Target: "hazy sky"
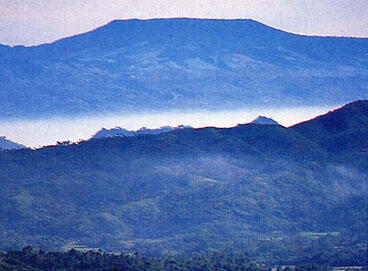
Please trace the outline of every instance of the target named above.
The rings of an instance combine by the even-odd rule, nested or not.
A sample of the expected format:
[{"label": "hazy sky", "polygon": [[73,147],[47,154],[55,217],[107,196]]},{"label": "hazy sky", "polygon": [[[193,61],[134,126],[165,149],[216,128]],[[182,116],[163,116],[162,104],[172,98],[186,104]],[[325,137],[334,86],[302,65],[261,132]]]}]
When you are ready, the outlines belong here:
[{"label": "hazy sky", "polygon": [[93,29],[115,19],[141,18],[141,19],[169,17],[233,18],[249,18],[257,20],[266,24],[289,32],[313,35],[359,36],[368,37],[368,0],[226,0],[99,0],[0,0],[0,43],[10,45],[31,45],[54,41],[54,40]]}]

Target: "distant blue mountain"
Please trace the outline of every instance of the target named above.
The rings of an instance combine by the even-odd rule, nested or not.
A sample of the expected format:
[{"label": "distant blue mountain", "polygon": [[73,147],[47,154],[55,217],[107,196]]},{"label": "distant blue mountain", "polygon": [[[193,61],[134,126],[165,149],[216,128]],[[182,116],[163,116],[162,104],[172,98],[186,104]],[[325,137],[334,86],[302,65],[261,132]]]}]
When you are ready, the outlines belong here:
[{"label": "distant blue mountain", "polygon": [[144,127],[140,128],[140,129],[135,131],[122,128],[118,127],[111,129],[107,129],[103,128],[96,133],[92,138],[96,139],[101,138],[120,136],[121,137],[133,136],[149,134],[151,135],[155,134],[159,134],[169,132],[177,129],[188,128],[187,126],[179,126],[177,127],[166,126],[155,129],[151,129]]},{"label": "distant blue mountain", "polygon": [[258,116],[258,117],[251,122],[251,123],[255,124],[268,125],[279,125],[279,123],[270,118],[263,116]]},{"label": "distant blue mountain", "polygon": [[14,47],[0,46],[0,115],[2,119],[32,117],[122,112],[160,111],[173,109],[193,110],[200,109],[213,110],[270,106],[274,107],[341,104],[359,99],[367,99],[368,69],[368,38],[312,37],[292,34],[277,30],[252,20],[159,19],[142,21],[138,20],[114,21],[93,31],[47,44],[31,47],[18,46]]},{"label": "distant blue mountain", "polygon": [[5,150],[20,149],[25,148],[25,146],[20,144],[18,144],[7,139],[3,136],[0,136],[0,152],[1,150]]}]

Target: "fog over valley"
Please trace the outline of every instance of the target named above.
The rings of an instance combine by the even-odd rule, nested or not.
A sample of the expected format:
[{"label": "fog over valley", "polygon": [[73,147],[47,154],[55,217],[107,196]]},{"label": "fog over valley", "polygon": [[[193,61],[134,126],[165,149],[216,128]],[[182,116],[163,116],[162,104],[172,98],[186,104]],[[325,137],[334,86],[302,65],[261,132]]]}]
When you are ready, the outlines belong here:
[{"label": "fog over valley", "polygon": [[116,114],[70,118],[57,117],[45,119],[21,119],[10,121],[4,120],[0,121],[0,135],[5,136],[11,140],[29,147],[39,147],[56,144],[57,141],[64,141],[68,140],[75,142],[81,139],[86,140],[102,128],[110,129],[116,127],[120,127],[131,130],[136,130],[142,127],[155,128],[168,125],[174,127],[181,125],[189,125],[195,128],[210,126],[221,127],[231,127],[241,123],[248,123],[260,115],[269,117],[275,120],[280,124],[286,127],[310,119],[334,109],[340,106],[313,107],[253,109],[247,109],[231,111],[226,111],[210,112],[206,111],[188,112],[145,113],[139,114]]},{"label": "fog over valley", "polygon": [[[68,271],[87,270],[182,270],[221,271],[225,270],[270,271],[367,271],[368,167],[368,38],[328,36],[305,36],[296,33],[312,33],[301,28],[294,34],[262,23],[257,16],[246,19],[241,19],[177,17],[150,19],[145,16],[124,20],[119,16],[93,30],[37,46],[7,46],[15,41],[0,45],[0,270]],[[343,4],[333,3],[358,19],[360,13],[352,9],[366,10],[362,3]],[[315,3],[309,6],[296,4],[299,11],[309,7],[319,11],[318,18],[326,22],[328,15],[320,16],[326,8],[333,13],[334,8]],[[18,20],[16,13],[0,6],[0,14],[11,14]],[[26,8],[19,11],[33,17],[38,15]],[[296,25],[308,20],[297,15]],[[93,9],[93,17],[101,11],[97,4]],[[131,2],[131,6],[138,10],[142,3]],[[234,5],[251,7],[245,0]],[[61,6],[56,9],[59,17],[64,13]],[[321,29],[314,28],[313,33],[322,35]],[[99,1],[102,6],[107,6],[108,1]],[[363,30],[365,20],[358,23]],[[89,17],[75,16],[82,21]],[[217,9],[222,6],[211,2]]]}]

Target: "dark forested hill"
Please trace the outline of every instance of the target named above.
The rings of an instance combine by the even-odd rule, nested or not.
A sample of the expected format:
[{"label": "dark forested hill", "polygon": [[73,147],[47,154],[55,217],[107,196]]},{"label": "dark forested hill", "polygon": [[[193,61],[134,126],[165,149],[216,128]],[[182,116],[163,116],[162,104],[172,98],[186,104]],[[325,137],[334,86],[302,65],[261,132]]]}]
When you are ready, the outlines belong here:
[{"label": "dark forested hill", "polygon": [[327,137],[335,136],[338,134],[345,133],[354,130],[367,129],[368,117],[368,104],[367,100],[361,100],[346,105],[341,108],[337,109],[322,116],[316,117],[316,118],[293,126],[291,129],[293,129],[307,137],[317,141]]},{"label": "dark forested hill", "polygon": [[252,20],[157,19],[143,21],[137,20],[114,21],[93,31],[47,44],[31,47],[17,47],[0,46],[0,115],[2,119],[33,117],[70,116],[111,112],[131,112],[200,109],[224,110],[237,108],[284,107],[286,102],[288,106],[311,106],[343,104],[356,99],[367,99],[368,64],[366,57],[368,50],[368,38],[309,37],[282,32]]},{"label": "dark forested hill", "polygon": [[353,160],[357,161],[357,157],[363,157],[367,154],[368,148],[367,140],[368,136],[368,100],[360,100],[333,111],[309,121],[293,126],[290,129],[319,144],[323,149],[340,157],[345,160],[345,162]]},{"label": "dark forested hill", "polygon": [[[94,139],[76,144],[51,146],[36,150],[25,150],[0,152],[0,184],[2,188],[0,195],[0,249],[20,248],[27,244],[43,248],[69,248],[76,244],[89,247],[98,247],[114,251],[139,251],[143,253],[160,254],[204,251],[210,249],[246,251],[250,255],[272,261],[293,261],[304,257],[315,257],[321,261],[348,252],[354,254],[346,260],[356,264],[363,261],[367,214],[367,173],[368,153],[343,146],[342,150],[327,147],[326,140],[337,143],[347,133],[352,146],[356,141],[363,150],[368,144],[368,137],[361,137],[368,125],[366,101],[360,101],[348,105],[326,115],[290,128],[274,125],[245,124],[226,129],[210,127],[201,129],[185,128],[155,135]],[[339,120],[345,123],[338,129],[327,129]]]}]

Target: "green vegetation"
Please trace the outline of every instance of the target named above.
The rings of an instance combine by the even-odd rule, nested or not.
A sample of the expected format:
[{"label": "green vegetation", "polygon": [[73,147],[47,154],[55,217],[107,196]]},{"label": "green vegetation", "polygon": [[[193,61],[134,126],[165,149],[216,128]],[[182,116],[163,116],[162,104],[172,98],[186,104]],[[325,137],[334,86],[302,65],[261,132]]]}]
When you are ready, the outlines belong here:
[{"label": "green vegetation", "polygon": [[61,270],[65,271],[72,270],[92,270],[90,271],[117,270],[148,271],[153,270],[157,271],[162,270],[183,270],[201,271],[210,270],[232,270],[263,271],[267,270],[266,265],[259,263],[250,261],[248,257],[244,255],[234,255],[215,252],[203,254],[198,254],[190,256],[174,256],[159,258],[145,257],[136,253],[130,254],[123,253],[117,254],[112,254],[99,251],[94,251],[82,252],[75,250],[71,250],[67,252],[47,252],[35,250],[30,247],[26,247],[21,251],[11,251],[5,254],[0,254],[0,269],[5,271],[10,270],[14,271],[21,270]]},{"label": "green vegetation", "polygon": [[[273,266],[267,265],[261,262],[253,261],[244,253],[239,254],[219,252],[214,251],[200,254],[184,255],[174,255],[162,257],[150,257],[141,255],[137,253],[108,253],[101,250],[89,250],[83,251],[72,249],[65,252],[46,252],[42,250],[37,250],[28,246],[19,251],[10,251],[6,253],[0,252],[0,270],[7,271],[30,271],[47,271],[51,270],[58,271],[74,271],[85,270],[94,271],[115,270],[148,271],[152,270],[159,271],[184,270],[199,271],[268,271],[272,270],[281,271],[327,271],[334,270],[327,264],[318,264],[314,263],[287,265],[277,265]],[[352,267],[339,267],[339,270],[353,270]],[[364,267],[359,267],[359,270],[365,271]]]},{"label": "green vegetation", "polygon": [[[366,262],[367,218],[367,189],[368,155],[360,150],[368,144],[368,137],[361,137],[368,129],[367,100],[348,105],[332,113],[335,117],[327,122],[321,120],[332,116],[324,116],[320,119],[291,128],[269,125],[242,125],[229,129],[206,128],[202,129],[183,129],[163,134],[121,138],[96,139],[75,144],[61,144],[36,150],[0,151],[0,203],[0,249],[7,251],[30,245],[37,248],[57,250],[75,243],[92,248],[101,248],[107,251],[139,252],[145,255],[158,256],[178,254],[190,254],[211,250],[246,253],[254,259],[269,263],[328,263],[332,265],[356,265]],[[332,147],[348,136],[349,141],[340,150]],[[330,122],[341,129],[328,131]],[[336,125],[337,121],[344,121],[344,125]],[[317,121],[325,125],[312,125]]]},{"label": "green vegetation", "polygon": [[[25,270],[40,271],[44,270],[67,271],[72,271],[87,270],[94,271],[115,270],[148,271],[152,270],[159,271],[170,271],[174,270],[181,271],[189,270],[194,271],[268,271],[272,268],[260,262],[251,261],[247,255],[230,253],[216,252],[210,252],[185,256],[186,255],[177,255],[157,258],[144,256],[137,253],[107,253],[100,250],[94,251],[80,251],[72,249],[66,252],[46,252],[42,250],[36,250],[28,246],[19,251],[10,251],[6,253],[0,253],[0,270],[8,271],[20,271]],[[274,266],[272,270],[283,271],[327,271],[332,270],[328,265],[308,264],[300,264],[288,266]]]}]

